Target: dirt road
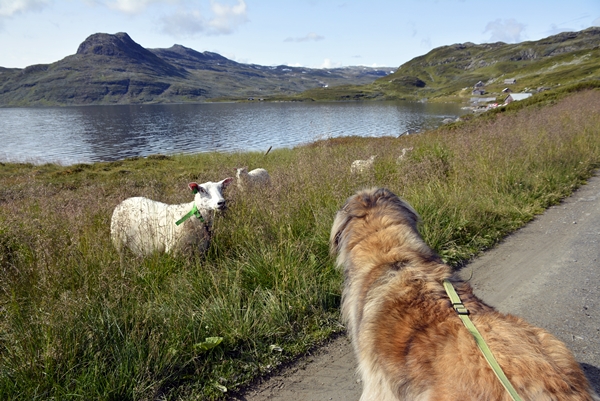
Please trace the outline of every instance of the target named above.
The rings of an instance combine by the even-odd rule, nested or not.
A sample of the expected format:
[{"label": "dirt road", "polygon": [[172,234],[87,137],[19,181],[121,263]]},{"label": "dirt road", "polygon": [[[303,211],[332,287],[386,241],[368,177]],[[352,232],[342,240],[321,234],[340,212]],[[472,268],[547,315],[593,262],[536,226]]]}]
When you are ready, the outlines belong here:
[{"label": "dirt road", "polygon": [[[549,331],[566,343],[582,366],[596,391],[600,394],[600,176],[596,175],[575,193],[560,204],[551,208],[495,248],[487,252],[462,269],[460,274],[465,279],[469,279],[479,297],[501,311],[513,313]],[[282,400],[290,401],[333,400],[343,401],[360,399],[361,385],[355,372],[356,365],[349,341],[344,336],[340,336],[315,352],[241,395],[234,396],[230,400],[249,401]]]}]

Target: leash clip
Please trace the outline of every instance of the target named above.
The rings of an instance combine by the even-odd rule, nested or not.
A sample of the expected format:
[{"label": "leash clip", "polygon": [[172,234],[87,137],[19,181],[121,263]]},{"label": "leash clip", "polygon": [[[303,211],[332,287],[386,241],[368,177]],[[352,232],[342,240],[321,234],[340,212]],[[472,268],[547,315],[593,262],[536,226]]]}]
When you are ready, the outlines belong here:
[{"label": "leash clip", "polygon": [[508,393],[513,401],[521,401],[521,399],[509,380],[504,373],[485,341],[476,327],[468,316],[469,312],[462,302],[453,285],[448,279],[443,279],[443,285],[455,311],[456,311],[466,328],[474,338],[477,345],[496,376]]},{"label": "leash clip", "polygon": [[469,315],[470,313],[469,311],[462,302],[457,302],[459,303],[452,303],[452,305],[456,312],[460,315]]}]

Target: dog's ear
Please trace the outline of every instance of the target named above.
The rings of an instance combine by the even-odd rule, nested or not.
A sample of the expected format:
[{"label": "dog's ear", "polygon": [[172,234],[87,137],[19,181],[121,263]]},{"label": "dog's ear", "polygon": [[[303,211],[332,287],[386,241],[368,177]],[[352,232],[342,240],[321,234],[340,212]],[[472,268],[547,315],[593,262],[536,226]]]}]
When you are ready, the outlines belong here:
[{"label": "dog's ear", "polygon": [[331,241],[330,242],[330,255],[334,256],[338,254],[339,252],[339,244],[341,235],[341,231],[337,231],[332,237]]},{"label": "dog's ear", "polygon": [[346,213],[348,217],[354,217],[358,218],[363,217],[367,214],[369,209],[375,205],[376,199],[371,192],[364,191],[356,194],[349,198],[344,205],[340,211]]},{"label": "dog's ear", "polygon": [[421,220],[420,216],[416,211],[409,203],[398,197],[396,202],[398,202],[400,207],[404,209],[407,213],[404,215],[410,216],[411,219],[414,226],[416,227]]},{"label": "dog's ear", "polygon": [[335,256],[339,253],[341,245],[341,241],[343,233],[349,223],[351,216],[344,210],[345,206],[339,211],[338,211],[335,217],[330,238],[330,255]]},{"label": "dog's ear", "polygon": [[378,188],[372,192],[372,199],[375,204],[379,201],[387,202],[390,201],[394,202],[400,199],[399,197],[392,192],[386,188]]},{"label": "dog's ear", "polygon": [[403,210],[403,214],[406,218],[410,220],[411,223],[415,228],[421,220],[420,216],[412,206],[406,201],[389,190],[385,188],[379,188],[373,192],[372,197],[373,197],[373,201],[377,203],[388,202],[394,205],[398,208]]}]

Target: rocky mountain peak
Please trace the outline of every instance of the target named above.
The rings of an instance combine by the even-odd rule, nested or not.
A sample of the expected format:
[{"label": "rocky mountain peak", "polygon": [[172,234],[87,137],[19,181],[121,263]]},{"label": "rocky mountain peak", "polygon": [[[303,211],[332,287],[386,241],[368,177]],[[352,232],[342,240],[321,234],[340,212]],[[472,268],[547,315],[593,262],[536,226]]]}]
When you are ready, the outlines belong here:
[{"label": "rocky mountain peak", "polygon": [[136,58],[145,53],[149,53],[148,51],[131,39],[127,33],[120,32],[116,34],[97,33],[89,36],[85,41],[81,43],[77,50],[77,54],[82,55],[88,55],[90,54],[121,57],[126,56],[136,56]]},{"label": "rocky mountain peak", "polygon": [[177,68],[164,61],[152,52],[146,49],[131,39],[127,33],[120,32],[115,34],[98,33],[91,35],[83,42],[79,46],[76,54],[83,56],[104,56],[125,59],[129,62],[146,65],[153,70],[159,73],[181,76],[182,74]]},{"label": "rocky mountain peak", "polygon": [[166,49],[148,49],[161,57],[176,58],[180,59],[185,58],[190,60],[201,61],[217,61],[226,62],[230,61],[230,60],[216,53],[206,52],[199,52],[193,49],[177,44],[176,44]]}]

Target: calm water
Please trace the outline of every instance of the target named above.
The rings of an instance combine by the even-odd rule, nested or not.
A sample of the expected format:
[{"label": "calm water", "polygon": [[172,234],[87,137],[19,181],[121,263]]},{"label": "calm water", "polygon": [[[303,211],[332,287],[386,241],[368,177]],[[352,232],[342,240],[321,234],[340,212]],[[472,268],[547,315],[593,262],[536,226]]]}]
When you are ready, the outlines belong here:
[{"label": "calm water", "polygon": [[101,161],[112,161],[134,156],[162,154],[195,153],[213,151],[233,152],[242,151],[266,151],[270,146],[274,148],[291,147],[321,139],[343,136],[397,136],[409,130],[419,130],[440,125],[444,118],[460,116],[461,111],[458,105],[397,102],[308,104],[304,103],[252,103],[94,106],[57,108],[0,108],[0,161],[41,163],[53,162],[65,165]]}]

